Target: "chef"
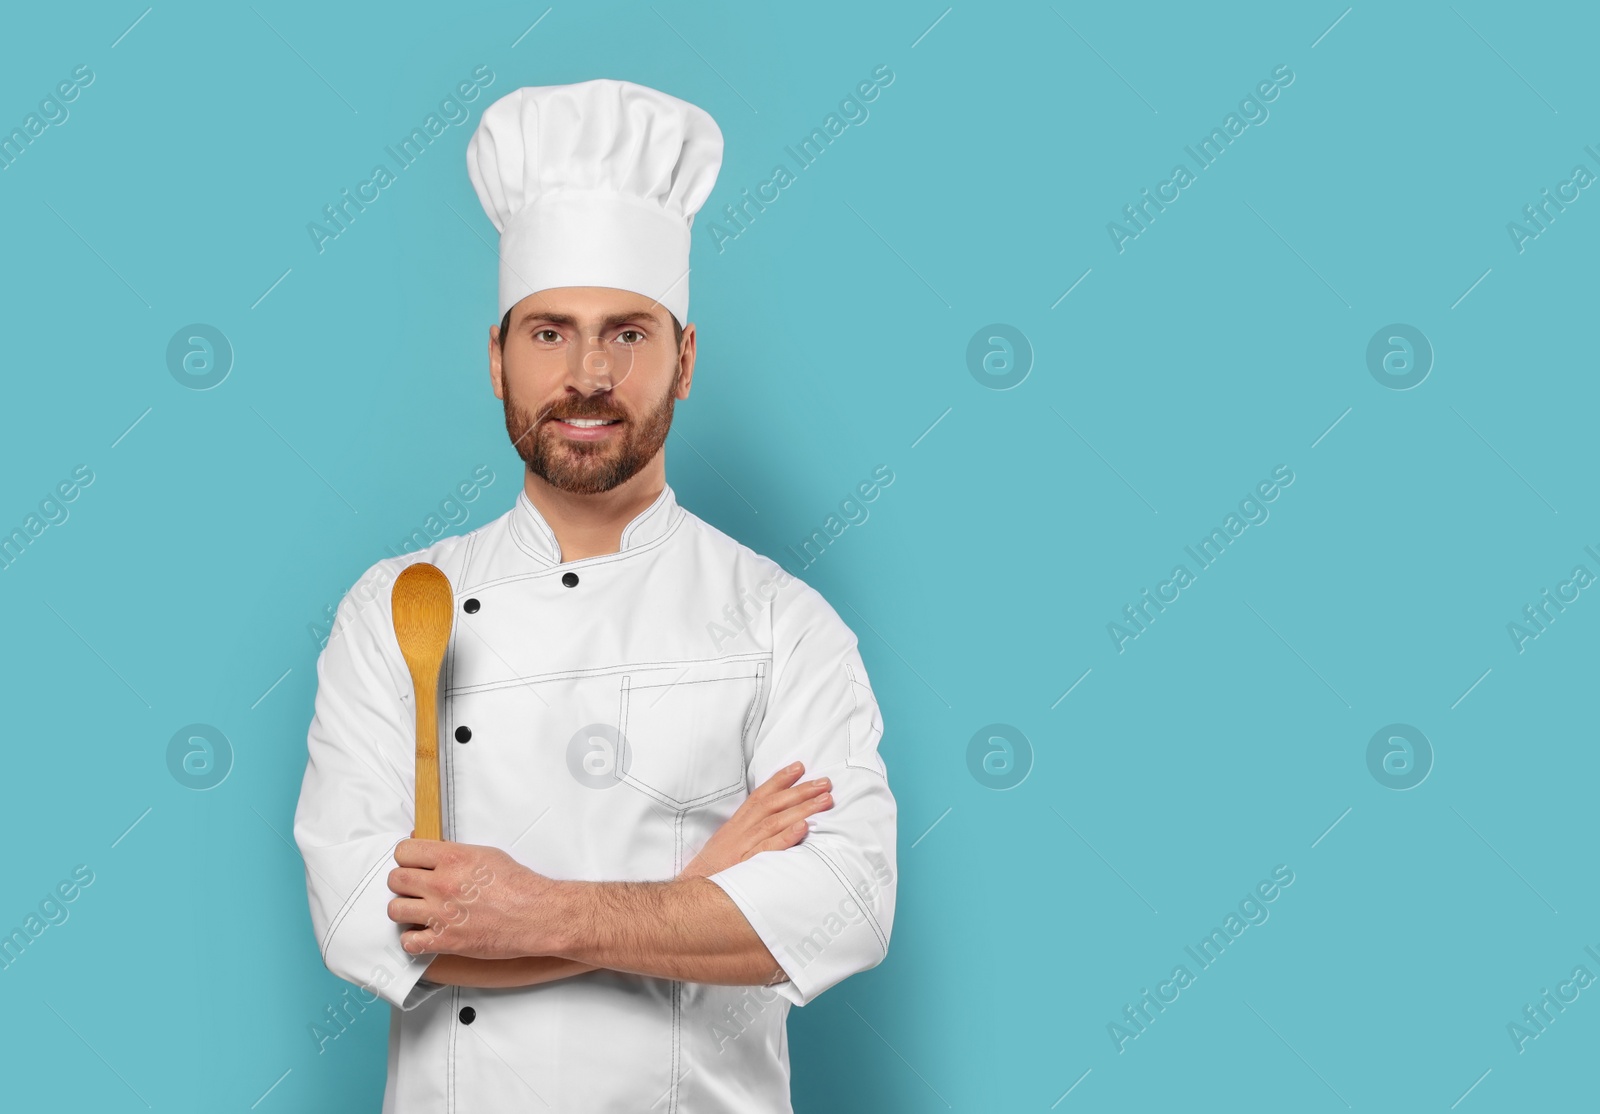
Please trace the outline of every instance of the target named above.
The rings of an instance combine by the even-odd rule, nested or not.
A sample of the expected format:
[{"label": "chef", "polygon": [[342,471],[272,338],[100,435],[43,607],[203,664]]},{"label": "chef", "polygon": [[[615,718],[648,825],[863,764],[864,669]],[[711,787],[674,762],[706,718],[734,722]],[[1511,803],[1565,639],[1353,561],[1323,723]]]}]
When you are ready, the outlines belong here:
[{"label": "chef", "polygon": [[[791,1111],[786,1014],[886,956],[896,897],[896,805],[878,749],[883,723],[853,634],[817,592],[680,506],[665,479],[664,447],[676,403],[690,396],[696,331],[687,321],[690,228],[719,171],[724,141],[714,120],[697,106],[627,81],[600,80],[517,90],[487,108],[467,150],[469,178],[500,236],[499,326],[489,329],[489,375],[525,476],[513,508],[476,530],[373,565],[343,599],[317,667],[318,685],[294,832],[305,861],[311,920],[327,968],[392,1006],[384,1113],[743,1114]],[[414,694],[393,626],[388,588],[402,567],[420,560],[439,566],[454,588],[454,622],[438,685],[444,841],[413,838]]]}]

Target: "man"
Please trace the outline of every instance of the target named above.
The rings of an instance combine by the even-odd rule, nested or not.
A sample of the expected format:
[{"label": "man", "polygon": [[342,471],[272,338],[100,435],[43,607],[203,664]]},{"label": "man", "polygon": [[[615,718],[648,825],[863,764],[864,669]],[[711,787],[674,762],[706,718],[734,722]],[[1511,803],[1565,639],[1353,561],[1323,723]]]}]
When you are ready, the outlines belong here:
[{"label": "man", "polygon": [[[665,481],[664,447],[675,403],[689,396],[696,356],[695,326],[686,323],[689,227],[721,167],[722,134],[702,109],[636,84],[606,80],[518,90],[488,108],[468,148],[469,176],[501,236],[500,325],[489,332],[490,377],[526,475],[514,508],[480,529],[374,565],[343,600],[323,655],[295,833],[305,859],[311,916],[328,969],[392,1004],[385,1114],[524,1110],[738,1114],[790,1111],[786,1013],[886,955],[896,895],[896,807],[878,749],[883,724],[852,634],[817,592],[683,509]],[[444,841],[413,840],[414,699],[383,586],[418,559],[442,568],[455,590],[454,624],[441,675],[439,710]]]}]

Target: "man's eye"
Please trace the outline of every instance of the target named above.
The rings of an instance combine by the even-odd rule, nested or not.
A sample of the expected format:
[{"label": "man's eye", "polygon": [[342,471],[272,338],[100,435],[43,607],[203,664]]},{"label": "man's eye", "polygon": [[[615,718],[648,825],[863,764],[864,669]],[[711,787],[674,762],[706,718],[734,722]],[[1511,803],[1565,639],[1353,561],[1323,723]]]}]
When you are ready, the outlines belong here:
[{"label": "man's eye", "polygon": [[555,329],[542,329],[536,331],[534,335],[536,339],[542,340],[548,337],[548,342],[552,343],[560,337]]},{"label": "man's eye", "polygon": [[[625,344],[635,344],[640,342],[645,339],[644,334],[639,330],[631,328],[622,331],[619,337]],[[631,340],[625,339],[631,336],[636,339]]]}]

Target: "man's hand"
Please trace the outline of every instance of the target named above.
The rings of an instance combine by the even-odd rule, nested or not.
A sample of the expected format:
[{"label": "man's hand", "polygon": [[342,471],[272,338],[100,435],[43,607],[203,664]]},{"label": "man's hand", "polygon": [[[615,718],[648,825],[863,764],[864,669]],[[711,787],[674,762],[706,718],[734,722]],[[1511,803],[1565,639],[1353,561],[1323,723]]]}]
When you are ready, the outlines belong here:
[{"label": "man's hand", "polygon": [[407,839],[399,842],[394,853],[398,867],[388,875],[389,888],[397,895],[388,905],[388,916],[399,924],[423,926],[403,933],[400,941],[407,953],[446,953],[488,959],[510,958],[531,954],[525,950],[530,931],[541,919],[542,906],[558,883],[527,868],[497,848],[442,841]]},{"label": "man's hand", "polygon": [[807,817],[832,807],[829,778],[820,778],[794,787],[804,765],[797,762],[782,770],[754,790],[677,877],[681,880],[712,875],[766,850],[783,850],[798,844],[808,832]]}]

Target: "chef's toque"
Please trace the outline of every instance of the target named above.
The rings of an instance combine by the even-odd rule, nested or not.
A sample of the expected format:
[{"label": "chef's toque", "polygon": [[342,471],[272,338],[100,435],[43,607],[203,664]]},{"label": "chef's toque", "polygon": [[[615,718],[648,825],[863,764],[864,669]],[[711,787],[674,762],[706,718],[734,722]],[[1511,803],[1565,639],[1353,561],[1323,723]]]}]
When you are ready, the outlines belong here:
[{"label": "chef's toque", "polygon": [[626,81],[598,79],[572,84],[518,88],[487,107],[467,147],[468,174],[482,206],[500,234],[499,314],[531,293],[559,286],[601,286],[633,291],[658,301],[683,325],[687,317],[690,227],[713,187],[722,162],[723,137],[713,118],[699,107],[656,90]]}]

